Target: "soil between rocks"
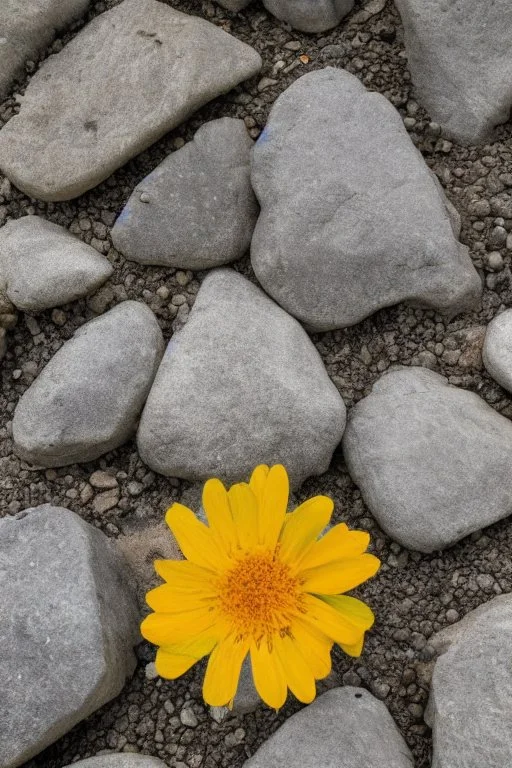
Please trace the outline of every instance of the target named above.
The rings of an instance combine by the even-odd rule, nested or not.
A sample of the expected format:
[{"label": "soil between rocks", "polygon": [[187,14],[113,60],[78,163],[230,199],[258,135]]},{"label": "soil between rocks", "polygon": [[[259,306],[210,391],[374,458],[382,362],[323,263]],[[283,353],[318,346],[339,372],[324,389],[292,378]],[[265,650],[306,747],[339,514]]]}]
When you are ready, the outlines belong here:
[{"label": "soil between rocks", "polygon": [[[140,266],[126,260],[111,247],[109,230],[136,184],[170,152],[189,140],[202,123],[225,115],[243,118],[256,139],[277,96],[300,75],[327,65],[344,67],[390,100],[407,120],[411,137],[462,216],[462,237],[485,284],[482,311],[447,321],[434,313],[401,306],[381,311],[355,327],[312,337],[348,408],[368,393],[373,382],[392,364],[426,364],[448,377],[451,383],[475,391],[500,413],[512,418],[512,400],[481,368],[482,329],[501,307],[512,306],[511,254],[494,228],[498,225],[512,232],[512,125],[500,127],[495,143],[477,148],[461,148],[443,140],[415,100],[406,66],[401,22],[390,0],[383,11],[362,24],[351,24],[352,15],[333,31],[313,36],[294,32],[270,16],[257,1],[240,14],[230,14],[207,0],[167,0],[170,6],[204,17],[258,49],[265,63],[260,76],[211,103],[96,188],[76,200],[64,203],[42,203],[28,198],[0,178],[0,223],[33,212],[68,228],[106,254],[115,267],[114,277],[91,298],[32,318],[22,314],[8,341],[8,351],[1,367],[0,426],[0,514],[14,514],[27,507],[48,502],[70,508],[114,539],[130,535],[124,544],[140,551],[133,556],[142,579],[141,593],[150,586],[150,560],[167,552],[170,542],[153,541],[147,529],[159,523],[170,502],[195,497],[191,484],[155,475],[140,461],[133,441],[91,464],[32,472],[13,455],[10,428],[13,411],[22,393],[66,339],[83,323],[125,298],[144,300],[157,315],[166,338],[185,321],[204,274]],[[428,662],[433,657],[429,637],[498,593],[512,591],[512,524],[507,520],[475,534],[447,551],[426,556],[404,550],[379,530],[348,475],[338,451],[327,474],[304,483],[298,500],[319,493],[331,495],[336,502],[336,519],[371,531],[373,551],[383,560],[381,572],[358,593],[374,608],[377,619],[360,660],[350,660],[340,652],[334,654],[333,675],[326,685],[342,683],[365,686],[385,702],[413,752],[417,768],[430,766],[431,736],[422,718],[428,695]],[[138,648],[139,668],[120,696],[27,764],[31,768],[58,768],[105,750],[130,751],[158,756],[172,768],[238,768],[275,729],[301,705],[291,699],[279,714],[264,707],[245,717],[228,716],[221,724],[212,719],[201,697],[202,666],[175,682],[149,679],[144,666],[154,659],[154,648],[143,642]],[[120,499],[109,510],[87,480],[99,468],[116,475]],[[0,122],[5,123],[17,109],[14,97],[0,105]],[[82,22],[56,40],[47,53],[58,51],[78,30]],[[87,20],[117,3],[111,0],[94,4]],[[197,725],[183,725],[180,713],[192,706]],[[247,256],[233,266],[254,280]],[[39,62],[27,63],[27,81]],[[489,252],[501,252],[502,263],[488,257]],[[269,86],[262,78],[278,81]]]}]

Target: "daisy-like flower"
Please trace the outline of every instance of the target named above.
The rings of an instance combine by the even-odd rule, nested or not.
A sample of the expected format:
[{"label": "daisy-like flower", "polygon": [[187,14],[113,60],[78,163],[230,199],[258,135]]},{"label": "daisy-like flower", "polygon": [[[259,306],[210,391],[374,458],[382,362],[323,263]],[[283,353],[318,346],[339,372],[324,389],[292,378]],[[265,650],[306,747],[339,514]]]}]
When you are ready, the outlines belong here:
[{"label": "daisy-like flower", "polygon": [[155,658],[158,675],[172,680],[182,675],[204,656],[210,655],[203,684],[204,701],[213,706],[231,705],[236,693],[242,662],[250,654],[254,684],[263,701],[277,710],[284,704],[289,689],[301,702],[310,703],[316,696],[315,681],[328,675],[331,668],[331,649],[335,642],[350,656],[360,656],[365,633],[374,623],[373,613],[361,600],[343,594],[375,575],[381,561],[367,552],[369,533],[349,530],[345,524],[334,525],[322,538],[318,537],[330,522],[334,502],[324,495],[311,498],[291,513],[287,513],[289,486],[285,467],[259,465],[248,483],[235,484],[227,491],[218,479],[207,480],[203,492],[203,506],[209,525],[204,525],[188,507],[174,503],[165,517],[186,560],[156,560],[156,572],[167,582],[149,592],[146,599],[153,612],[141,623],[142,636],[159,647]]}]

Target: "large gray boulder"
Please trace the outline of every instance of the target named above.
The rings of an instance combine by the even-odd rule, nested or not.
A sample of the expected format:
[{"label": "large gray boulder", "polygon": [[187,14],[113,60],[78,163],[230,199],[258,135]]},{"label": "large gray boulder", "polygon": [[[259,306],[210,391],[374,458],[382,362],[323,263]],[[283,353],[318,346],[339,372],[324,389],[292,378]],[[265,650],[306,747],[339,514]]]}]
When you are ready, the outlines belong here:
[{"label": "large gray boulder", "polygon": [[468,249],[457,241],[451,212],[441,189],[407,134],[400,115],[382,95],[368,92],[357,78],[343,70],[328,68],[299,77],[275,102],[266,127],[254,147],[252,182],[262,210],[252,239],[251,258],[255,274],[266,291],[288,311],[312,329],[320,331],[353,325],[382,307],[402,302],[434,308],[452,315],[478,305],[482,283],[469,257]]},{"label": "large gray boulder", "polygon": [[510,640],[512,633],[512,595],[503,595],[492,600],[473,611],[456,624],[438,633],[429,641],[437,650],[440,655],[435,664],[428,707],[425,718],[433,731],[433,768],[464,768],[484,766],[488,768],[509,768],[512,764],[512,738],[511,723],[512,701],[512,667],[510,663]]},{"label": "large gray boulder", "polygon": [[73,763],[72,766],[67,766],[67,768],[166,768],[166,764],[157,758],[139,754],[121,753],[112,753],[110,754],[103,754],[99,756],[90,758]]},{"label": "large gray boulder", "polygon": [[139,613],[130,573],[123,558],[103,534],[66,509],[45,505],[23,512],[15,518],[0,519],[0,672],[0,768],[15,768],[31,758],[68,731],[76,724],[119,694],[127,677],[133,673],[137,662],[132,648],[139,640]]},{"label": "large gray boulder", "polygon": [[250,153],[253,143],[242,120],[225,117],[205,124],[197,131],[193,140],[180,150],[170,155],[136,187],[116,222],[112,232],[113,245],[127,258],[140,263],[190,269],[205,269],[224,264],[239,258],[248,250],[258,214],[258,206],[250,182]]},{"label": "large gray boulder", "polygon": [[138,417],[151,386],[164,349],[163,337],[155,316],[146,305],[135,301],[125,301],[103,315],[85,324],[61,347],[21,398],[14,413],[13,424],[14,447],[19,456],[36,465],[47,467],[63,466],[72,463],[90,461],[122,444],[133,434]]},{"label": "large gray boulder", "polygon": [[0,286],[13,304],[22,311],[35,312],[67,303],[93,292],[111,276],[113,268],[107,259],[90,246],[82,242],[62,227],[36,216],[29,215],[9,222],[0,229]]},{"label": "large gray boulder", "polygon": [[0,27],[0,101],[5,98],[14,79],[23,73],[25,60],[37,57],[52,40],[57,32],[85,13],[90,0],[31,0],[25,3],[18,0],[1,0]]},{"label": "large gray boulder", "polygon": [[330,690],[308,706],[288,719],[259,749],[254,756],[244,764],[244,768],[288,768],[298,764],[303,768],[381,768],[413,768],[412,756],[406,744],[385,705],[364,689],[345,686]]},{"label": "large gray boulder", "polygon": [[505,389],[512,393],[512,310],[509,309],[496,316],[487,327],[482,354],[484,365],[490,375]]},{"label": "large gray boulder", "polygon": [[475,531],[507,516],[512,512],[512,424],[473,393],[449,385],[445,378],[425,368],[404,368],[388,372],[376,382],[371,393],[351,410],[343,441],[343,451],[350,474],[361,490],[365,501],[381,527],[394,539],[409,549],[429,552],[446,547]]},{"label": "large gray boulder", "polygon": [[216,476],[228,482],[247,480],[255,465],[281,463],[286,466],[294,485],[300,484],[306,477],[326,472],[334,449],[341,439],[345,423],[345,406],[334,385],[329,379],[318,352],[300,325],[276,305],[255,286],[233,270],[219,269],[210,273],[203,282],[186,325],[169,343],[142,415],[137,438],[140,455],[150,467],[161,474],[195,480]]},{"label": "large gray boulder", "polygon": [[352,9],[354,5],[354,0],[263,0],[264,6],[277,18],[286,22],[299,31],[315,33],[324,31],[336,26]]},{"label": "large gray boulder", "polygon": [[66,200],[77,196],[98,184],[129,159],[146,148],[204,104],[259,71],[262,60],[256,51],[205,20],[184,14],[157,0],[124,0],[112,9],[96,17],[59,53],[47,59],[28,85],[19,114],[13,117],[0,132],[0,168],[16,186],[31,196],[45,200]]},{"label": "large gray boulder", "polygon": [[466,0],[459,2],[440,0],[395,0],[404,25],[406,50],[413,82],[418,98],[425,107],[433,120],[441,125],[445,134],[461,143],[470,144],[487,141],[491,137],[494,126],[508,121],[512,100],[512,57],[510,53],[510,41],[512,34],[512,4],[507,0],[496,0],[484,2],[480,0]]}]

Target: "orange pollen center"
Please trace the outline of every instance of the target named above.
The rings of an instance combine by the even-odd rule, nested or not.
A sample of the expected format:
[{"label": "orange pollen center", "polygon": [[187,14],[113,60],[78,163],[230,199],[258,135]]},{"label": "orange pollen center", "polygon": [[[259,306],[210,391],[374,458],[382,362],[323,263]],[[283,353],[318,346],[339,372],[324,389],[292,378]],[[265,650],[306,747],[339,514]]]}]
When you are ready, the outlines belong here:
[{"label": "orange pollen center", "polygon": [[274,632],[283,636],[290,633],[290,620],[300,609],[300,581],[293,577],[289,566],[277,559],[273,553],[260,552],[248,554],[221,578],[219,584],[219,607],[221,612],[230,623],[238,635],[258,641],[264,636],[270,637]]}]

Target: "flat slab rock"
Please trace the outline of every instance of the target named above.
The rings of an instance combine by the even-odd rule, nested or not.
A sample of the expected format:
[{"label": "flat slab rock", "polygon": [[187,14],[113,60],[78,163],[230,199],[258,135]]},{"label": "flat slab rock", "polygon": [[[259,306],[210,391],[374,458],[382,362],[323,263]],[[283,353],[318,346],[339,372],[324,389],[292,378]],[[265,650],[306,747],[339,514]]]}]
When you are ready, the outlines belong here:
[{"label": "flat slab rock", "polygon": [[264,6],[275,16],[279,19],[286,22],[299,31],[312,33],[321,32],[335,27],[352,9],[354,5],[354,0],[263,0]]},{"label": "flat slab rock", "polygon": [[253,150],[252,184],[262,208],[251,244],[251,263],[262,286],[278,303],[313,330],[321,331],[354,325],[380,308],[402,302],[429,307],[452,315],[478,305],[482,287],[466,247],[457,242],[458,231],[444,194],[409,137],[398,112],[382,95],[368,92],[357,78],[343,70],[328,68],[299,77],[275,102],[266,127]]},{"label": "flat slab rock", "polygon": [[429,370],[414,367],[389,371],[376,382],[371,393],[351,410],[343,441],[343,451],[350,474],[361,490],[364,500],[381,527],[394,539],[409,549],[430,552],[447,547],[473,532],[512,514],[512,475],[510,471],[510,458],[512,451],[512,424],[474,393],[450,386],[445,378]]},{"label": "flat slab rock", "polygon": [[132,648],[139,640],[139,612],[126,563],[104,534],[86,523],[68,509],[45,505],[24,511],[15,518],[0,519],[0,684],[0,768],[15,768],[37,754],[81,721],[120,693],[127,677],[133,673],[137,662]]},{"label": "flat slab rock", "polygon": [[244,764],[244,768],[288,768],[296,764],[299,754],[301,768],[381,768],[413,768],[413,758],[385,705],[364,689],[345,686],[330,690],[301,711],[289,718],[259,749],[254,756]]},{"label": "flat slab rock", "polygon": [[27,60],[35,57],[48,46],[54,37],[55,33],[83,15],[89,6],[90,0],[31,0],[25,3],[18,0],[2,0],[0,23],[0,101],[7,97],[11,84],[15,78],[24,74],[24,65]]},{"label": "flat slab rock", "polygon": [[154,314],[144,303],[126,300],[103,315],[85,324],[58,351],[23,395],[16,408],[13,420],[13,434],[15,451],[25,460],[38,466],[53,467],[92,460],[122,444],[134,433],[137,420],[153,381],[164,349],[163,336]]},{"label": "flat slab rock", "polygon": [[488,141],[492,136],[494,126],[508,121],[512,100],[512,57],[510,53],[510,41],[512,34],[512,6],[509,0],[496,0],[492,2],[443,0],[394,0],[404,23],[406,50],[413,82],[418,99],[428,111],[432,120],[440,124],[445,135],[461,143],[472,144]]},{"label": "flat slab rock", "polygon": [[36,216],[29,215],[9,222],[0,229],[0,284],[10,301],[21,311],[35,312],[65,304],[93,292],[109,278],[113,271],[110,262],[90,246],[82,242],[62,227]]},{"label": "flat slab rock", "polygon": [[113,245],[127,258],[140,263],[190,269],[206,269],[224,264],[242,257],[249,248],[259,209],[250,182],[250,153],[253,143],[242,120],[225,117],[205,124],[196,133],[193,140],[180,150],[171,154],[137,186],[117,220],[112,232]]},{"label": "flat slab rock", "polygon": [[428,641],[441,653],[435,664],[428,707],[425,718],[433,730],[433,768],[464,768],[482,766],[489,768],[509,768],[512,763],[512,733],[511,729],[512,695],[512,670],[510,662],[510,640],[512,632],[512,595],[502,595],[493,599],[470,613],[461,621],[442,631]]},{"label": "flat slab rock", "polygon": [[66,768],[148,768],[166,768],[166,764],[157,758],[138,754],[131,754],[114,753],[110,754],[105,754],[76,762]]},{"label": "flat slab rock", "polygon": [[512,393],[512,310],[509,309],[496,316],[487,327],[482,356],[485,367],[490,375],[505,389]]},{"label": "flat slab rock", "polygon": [[0,168],[16,186],[32,197],[53,201],[73,198],[98,184],[124,163],[149,146],[207,102],[258,72],[261,67],[261,58],[255,50],[205,20],[184,14],[157,0],[124,0],[112,9],[96,17],[59,53],[47,59],[28,84],[19,114],[13,117],[0,132]]},{"label": "flat slab rock", "polygon": [[345,426],[345,405],[329,378],[318,353],[302,327],[255,286],[233,270],[219,269],[210,273],[203,282],[186,325],[170,341],[141,417],[137,439],[140,456],[153,470],[168,476],[199,480],[214,476],[232,482],[246,479],[258,463],[284,463],[295,486],[307,477],[325,472]]}]

